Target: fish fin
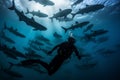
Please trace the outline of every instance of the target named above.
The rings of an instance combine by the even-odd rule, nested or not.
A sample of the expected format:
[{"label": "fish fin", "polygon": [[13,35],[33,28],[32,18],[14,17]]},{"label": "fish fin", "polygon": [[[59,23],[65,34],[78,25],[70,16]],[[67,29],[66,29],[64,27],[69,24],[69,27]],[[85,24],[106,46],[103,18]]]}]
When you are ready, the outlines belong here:
[{"label": "fish fin", "polygon": [[72,13],[71,12],[72,18],[73,19],[74,18],[76,14]]},{"label": "fish fin", "polygon": [[68,16],[64,16],[64,19],[68,18],[66,17]]},{"label": "fish fin", "polygon": [[63,9],[59,9],[59,12],[63,11],[61,10]]},{"label": "fish fin", "polygon": [[38,10],[38,14],[39,13],[42,11]]},{"label": "fish fin", "polygon": [[86,8],[87,7],[91,5],[86,4]]},{"label": "fish fin", "polygon": [[73,4],[70,6],[73,7],[75,5]]},{"label": "fish fin", "polygon": [[46,7],[46,5],[43,5],[43,7]]},{"label": "fish fin", "polygon": [[22,14],[24,14],[23,10],[21,13]]},{"label": "fish fin", "polygon": [[53,17],[48,18],[51,19],[52,23],[53,21]]},{"label": "fish fin", "polygon": [[22,19],[23,18],[19,17],[19,21],[22,21]]},{"label": "fish fin", "polygon": [[65,30],[65,34],[67,32],[67,28],[65,28],[62,26],[61,28]]},{"label": "fish fin", "polygon": [[12,7],[11,7],[7,9],[14,10],[15,8],[15,4],[14,0],[12,2]]},{"label": "fish fin", "polygon": [[78,24],[78,21],[74,22],[77,24]]},{"label": "fish fin", "polygon": [[29,9],[27,7],[27,11],[26,14],[30,13],[29,12]]},{"label": "fish fin", "polygon": [[[23,21],[21,17],[19,17],[19,21]],[[24,14],[22,10],[21,14]]]},{"label": "fish fin", "polygon": [[30,19],[34,21],[34,18],[33,17]]}]

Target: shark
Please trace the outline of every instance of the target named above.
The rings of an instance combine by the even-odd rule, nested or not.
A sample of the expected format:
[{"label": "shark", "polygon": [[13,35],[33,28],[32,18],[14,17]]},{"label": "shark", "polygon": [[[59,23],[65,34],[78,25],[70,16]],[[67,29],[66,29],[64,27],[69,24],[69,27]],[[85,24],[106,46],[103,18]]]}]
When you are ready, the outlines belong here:
[{"label": "shark", "polygon": [[71,18],[73,18],[78,14],[86,14],[84,13],[94,12],[101,9],[105,7],[104,5],[100,4],[96,4],[94,5],[88,5],[84,8],[83,9],[79,9],[79,11],[75,13],[71,13],[73,17]]},{"label": "shark", "polygon": [[68,14],[69,15],[72,11],[72,9],[63,9],[65,10],[59,9],[59,12],[56,13],[51,17],[50,18],[52,21],[54,17],[56,20],[57,18],[62,17],[66,18]]},{"label": "shark", "polygon": [[90,35],[94,37],[98,36],[103,35],[109,32],[108,30],[103,29],[100,29],[96,30],[91,30],[91,34]]},{"label": "shark", "polygon": [[39,3],[44,6],[51,6],[55,5],[55,3],[49,0],[28,0],[30,1],[34,1]]},{"label": "shark", "polygon": [[25,16],[23,10],[21,13],[20,11],[16,9],[14,0],[13,0],[12,4],[13,3],[12,7],[11,7],[7,9],[14,10],[17,15],[18,16],[20,21],[24,21],[27,25],[34,27],[34,29],[32,30],[36,31],[37,30],[44,31],[48,29],[44,26],[36,22],[33,17],[31,18],[29,18]]},{"label": "shark", "polygon": [[56,32],[53,34],[54,37],[59,39],[63,37],[62,36]]},{"label": "shark", "polygon": [[63,18],[65,17],[60,17],[55,20],[58,20],[60,22],[68,22],[74,20],[71,18],[67,18],[69,17]]},{"label": "shark", "polygon": [[38,36],[36,36],[36,39],[40,40],[44,42],[50,42],[50,40],[42,35]]},{"label": "shark", "polygon": [[17,59],[17,57],[26,58],[26,56],[20,52],[16,50],[16,48],[15,47],[11,48],[8,48],[7,45],[3,45],[5,46],[0,46],[0,49],[3,53],[4,51],[4,55],[5,54],[9,57],[15,59]]},{"label": "shark", "polygon": [[45,45],[43,43],[38,40],[29,40],[30,45],[31,44],[40,45]]},{"label": "shark", "polygon": [[2,33],[0,37],[6,41],[10,43],[15,44],[15,41],[9,37],[2,31]]},{"label": "shark", "polygon": [[67,32],[67,31],[72,29],[73,30],[77,28],[81,28],[86,25],[90,23],[89,21],[85,21],[80,23],[78,22],[77,21],[75,25],[71,25],[71,27],[67,28],[66,28],[62,26],[62,29],[66,30],[64,31]]},{"label": "shark", "polygon": [[1,66],[1,70],[7,74],[13,77],[19,78],[23,78],[24,76],[22,74],[15,71],[8,69],[10,68],[6,69],[2,67],[4,66]]},{"label": "shark", "polygon": [[84,1],[82,0],[78,0],[71,5],[73,8],[73,6],[78,4]]},{"label": "shark", "polygon": [[93,24],[89,24],[91,25],[88,25],[86,29],[85,28],[83,32],[88,32],[86,31],[91,30],[94,25]]},{"label": "shark", "polygon": [[17,36],[24,38],[26,37],[26,36],[19,32],[17,31],[19,30],[12,28],[14,27],[10,27],[10,28],[6,26],[6,23],[4,23],[4,29],[6,29],[10,32]]},{"label": "shark", "polygon": [[8,48],[7,45],[4,45],[0,46],[0,51],[2,51],[6,56],[10,58],[15,59],[17,60],[17,56],[12,53],[11,54],[11,49]]},{"label": "shark", "polygon": [[42,12],[38,11],[32,11],[30,12],[27,8],[27,10],[26,14],[30,14],[29,13],[33,15],[33,16],[42,17],[48,17],[48,15]]}]

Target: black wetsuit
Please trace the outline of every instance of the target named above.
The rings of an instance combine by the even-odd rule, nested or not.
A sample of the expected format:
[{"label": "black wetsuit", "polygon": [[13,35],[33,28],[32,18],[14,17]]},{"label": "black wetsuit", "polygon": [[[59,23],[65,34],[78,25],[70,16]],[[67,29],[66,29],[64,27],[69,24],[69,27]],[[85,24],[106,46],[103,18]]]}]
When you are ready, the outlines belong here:
[{"label": "black wetsuit", "polygon": [[24,62],[27,64],[30,62],[31,63],[39,63],[40,64],[48,70],[48,74],[51,75],[57,71],[65,60],[69,58],[73,52],[75,52],[77,57],[78,57],[80,60],[81,56],[79,56],[79,53],[74,45],[75,44],[73,44],[69,42],[64,42],[61,44],[56,46],[52,49],[51,54],[53,50],[54,51],[57,47],[58,48],[57,53],[58,53],[48,65],[46,62],[39,60],[28,60]]}]

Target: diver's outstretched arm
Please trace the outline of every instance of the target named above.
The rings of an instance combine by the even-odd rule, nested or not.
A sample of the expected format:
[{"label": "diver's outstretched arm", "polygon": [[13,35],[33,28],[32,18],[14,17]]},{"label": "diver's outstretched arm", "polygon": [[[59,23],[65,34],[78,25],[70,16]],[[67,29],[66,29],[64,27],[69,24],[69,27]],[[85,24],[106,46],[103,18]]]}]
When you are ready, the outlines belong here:
[{"label": "diver's outstretched arm", "polygon": [[61,45],[56,45],[58,46],[55,46],[52,50],[48,52],[48,54],[52,54],[53,51]]},{"label": "diver's outstretched arm", "polygon": [[79,60],[80,58],[81,60],[81,57],[79,53],[79,52],[75,46],[74,51],[75,53]]}]

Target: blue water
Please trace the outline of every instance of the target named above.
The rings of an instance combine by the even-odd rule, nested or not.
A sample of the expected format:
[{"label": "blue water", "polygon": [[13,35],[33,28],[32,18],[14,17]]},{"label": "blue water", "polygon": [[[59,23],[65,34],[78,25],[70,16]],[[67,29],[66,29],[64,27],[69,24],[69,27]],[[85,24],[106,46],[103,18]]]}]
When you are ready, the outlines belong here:
[{"label": "blue water", "polygon": [[[35,37],[38,36],[42,35],[48,39],[49,39],[51,44],[46,43],[44,42],[43,41],[44,45],[40,47],[49,51],[56,45],[67,40],[71,33],[76,40],[75,46],[76,46],[80,53],[85,54],[89,54],[91,59],[92,58],[93,63],[94,62],[98,62],[96,66],[89,69],[82,69],[77,67],[76,65],[81,65],[85,61],[92,61],[91,60],[87,60],[84,56],[81,60],[78,60],[74,53],[73,54],[68,62],[65,62],[56,73],[51,76],[48,75],[46,70],[42,67],[41,68],[42,70],[46,72],[47,73],[40,73],[32,69],[21,67],[13,67],[12,70],[20,73],[25,77],[21,78],[18,78],[11,76],[3,71],[1,67],[0,74],[0,80],[30,80],[67,80],[65,79],[72,80],[99,80],[97,79],[106,80],[110,80],[108,79],[115,80],[119,80],[120,78],[116,79],[120,73],[120,51],[119,53],[120,45],[120,5],[115,6],[115,4],[119,3],[120,1],[118,0],[85,0],[81,3],[72,7],[71,6],[71,4],[75,1],[73,0],[51,0],[56,4],[53,6],[45,6],[45,7],[33,1],[29,2],[28,0],[15,0],[15,4],[18,10],[26,12],[27,7],[30,11],[34,10],[35,11],[39,10],[49,15],[45,18],[40,18],[35,16],[34,19],[39,23],[45,26],[48,29],[45,31],[33,31],[33,28],[22,21],[19,21],[19,19],[15,12],[8,9],[12,4],[11,5],[11,0],[0,0],[0,35],[2,35],[2,31],[4,31],[6,35],[10,38],[15,41],[15,44],[10,43],[1,38],[0,37],[0,42],[4,44],[5,44],[11,48],[14,46],[19,51],[24,54],[25,54],[25,52],[24,47],[28,47],[29,45],[29,40],[35,40]],[[64,30],[60,27],[63,26],[67,28],[71,26],[73,23],[74,25],[76,21],[81,22],[86,21],[90,21],[90,23],[94,24],[93,30],[102,29],[108,30],[108,33],[107,33],[101,36],[107,36],[108,40],[104,42],[100,43],[95,43],[91,41],[89,41],[85,42],[80,40],[80,37],[84,35],[82,31],[86,28],[84,26],[81,30],[81,28],[78,28],[74,30],[71,30],[66,33],[65,34]],[[54,19],[52,22],[49,18],[53,15],[53,14],[58,12],[60,8],[61,9],[65,10],[63,9],[71,8],[72,12],[77,12],[80,8],[84,8],[87,3],[87,5],[98,4],[104,4],[105,6],[104,8],[98,11],[89,13],[87,14],[80,15],[76,15],[74,19],[72,21],[64,22],[66,21],[60,22]],[[11,65],[7,62],[10,62],[17,63],[22,60],[24,60],[22,57],[17,60],[7,57],[1,50],[0,55],[0,66],[1,66],[6,69]],[[6,23],[8,27],[12,27],[18,29],[18,31],[25,35],[27,37],[25,38],[21,38],[4,29],[4,23]],[[37,54],[38,54],[44,57],[44,61],[48,63],[52,60],[56,54],[56,50],[51,57],[42,51],[38,51],[36,50]],[[110,54],[103,54],[95,51],[102,48],[109,49],[109,50],[113,50],[114,52]],[[59,33],[62,37],[61,39],[55,38],[53,35],[54,31],[55,32]],[[29,14],[25,16],[32,17],[32,16],[33,15]],[[67,16],[71,17],[71,14]]]}]

